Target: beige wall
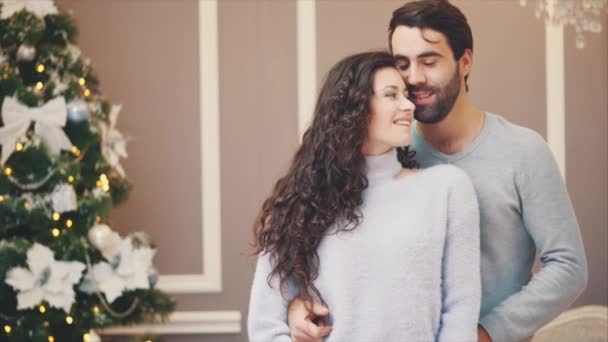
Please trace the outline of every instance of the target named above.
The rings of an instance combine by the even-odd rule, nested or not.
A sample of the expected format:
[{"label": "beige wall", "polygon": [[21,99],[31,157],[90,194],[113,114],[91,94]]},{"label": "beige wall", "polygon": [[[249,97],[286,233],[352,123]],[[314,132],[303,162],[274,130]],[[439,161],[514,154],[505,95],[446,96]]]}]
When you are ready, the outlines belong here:
[{"label": "beige wall", "polygon": [[581,228],[586,249],[590,271],[588,288],[577,301],[576,305],[593,304],[608,304],[608,134],[608,16],[604,16],[602,34],[586,35],[588,48],[580,51],[574,47],[575,34],[573,30],[566,31],[565,36],[566,133],[567,185]]},{"label": "beige wall", "polygon": [[[119,120],[119,128],[134,139],[129,144],[129,159],[123,163],[135,187],[129,203],[113,212],[112,225],[118,231],[147,230],[159,245],[156,263],[162,273],[201,273],[201,193],[199,110],[198,4],[196,0],[115,0],[95,1],[60,0],[62,8],[73,10],[80,29],[79,45],[95,64],[105,95],[114,102],[123,104],[123,113]],[[297,96],[296,5],[294,0],[220,0],[218,11],[219,40],[221,180],[223,292],[216,294],[195,294],[177,295],[179,311],[241,310],[245,332],[248,295],[253,269],[253,258],[249,257],[252,219],[277,178],[285,169],[297,144]],[[603,34],[589,37],[588,47],[582,51],[574,49],[572,33],[566,29],[566,123],[568,186],[584,236],[591,270],[589,287],[577,304],[608,304],[605,266],[607,262],[607,147],[606,130],[608,113],[607,22]],[[460,0],[454,2],[463,7],[473,28],[475,40],[475,65],[470,79],[471,97],[480,108],[495,112],[546,135],[544,24],[534,18],[532,8],[520,8],[517,1]],[[325,71],[339,58],[353,52],[386,47],[386,27],[391,13],[402,1],[333,0],[316,2],[317,70],[313,70],[320,84]],[[166,341],[246,341],[244,333],[238,335],[170,336]]]}]

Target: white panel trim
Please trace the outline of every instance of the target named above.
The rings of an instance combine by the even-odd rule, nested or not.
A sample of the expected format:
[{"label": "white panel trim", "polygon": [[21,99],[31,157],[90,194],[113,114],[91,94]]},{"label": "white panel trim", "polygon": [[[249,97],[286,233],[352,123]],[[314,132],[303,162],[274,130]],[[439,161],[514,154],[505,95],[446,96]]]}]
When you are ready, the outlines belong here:
[{"label": "white panel trim", "polygon": [[173,334],[237,334],[241,333],[241,315],[239,311],[191,311],[189,312],[176,312],[171,314],[167,323],[151,324],[144,324],[132,326],[119,327],[115,327],[104,329],[99,333],[102,335],[134,335],[157,334],[162,334],[166,335]]},{"label": "white panel trim", "polygon": [[202,202],[201,217],[202,226],[201,245],[203,253],[202,258],[203,269],[201,274],[180,274],[160,275],[158,288],[170,293],[216,293],[222,291],[221,218],[220,165],[219,84],[217,0],[199,0],[199,45],[200,67],[200,91],[201,105],[200,109],[201,155]]},{"label": "white panel trim", "polygon": [[296,14],[297,28],[297,77],[298,81],[297,85],[298,101],[298,136],[300,140],[303,134],[312,122],[315,100],[317,91],[316,86],[316,4],[316,0],[297,0]]},{"label": "white panel trim", "polygon": [[546,101],[547,113],[547,141],[554,154],[564,181],[566,178],[566,150],[565,127],[565,67],[564,40],[563,25],[556,25],[548,22],[545,24],[546,48]]}]

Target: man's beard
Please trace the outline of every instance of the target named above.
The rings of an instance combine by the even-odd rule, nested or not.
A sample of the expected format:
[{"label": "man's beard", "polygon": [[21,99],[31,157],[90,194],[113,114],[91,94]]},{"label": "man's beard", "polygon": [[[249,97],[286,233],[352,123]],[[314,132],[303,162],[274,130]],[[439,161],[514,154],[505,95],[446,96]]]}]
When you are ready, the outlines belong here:
[{"label": "man's beard", "polygon": [[412,86],[408,88],[410,94],[417,91],[429,91],[435,93],[436,99],[434,103],[427,105],[416,106],[414,113],[414,116],[417,121],[428,124],[438,123],[444,119],[452,109],[460,91],[461,86],[460,73],[460,68],[458,64],[456,70],[452,78],[445,87],[441,88],[426,85],[418,87]]}]

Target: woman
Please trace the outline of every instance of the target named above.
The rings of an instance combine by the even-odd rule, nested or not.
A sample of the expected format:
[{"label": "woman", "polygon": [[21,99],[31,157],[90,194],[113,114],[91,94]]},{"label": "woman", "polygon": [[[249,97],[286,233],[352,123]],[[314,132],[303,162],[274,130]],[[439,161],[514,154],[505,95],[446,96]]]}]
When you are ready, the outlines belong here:
[{"label": "woman", "polygon": [[476,341],[480,299],[479,251],[479,214],[472,184],[464,172],[452,166],[442,165],[419,171],[403,167],[412,165],[408,152],[398,155],[396,148],[410,144],[414,105],[408,99],[407,90],[390,54],[382,52],[368,52],[347,57],[331,69],[319,96],[312,125],[305,133],[301,144],[286,175],[278,181],[271,196],[265,201],[255,227],[256,252],[259,256],[251,293],[248,323],[249,339],[254,342],[291,341],[287,319],[288,302],[297,296],[321,302],[330,309],[329,322],[333,327],[326,341]]}]

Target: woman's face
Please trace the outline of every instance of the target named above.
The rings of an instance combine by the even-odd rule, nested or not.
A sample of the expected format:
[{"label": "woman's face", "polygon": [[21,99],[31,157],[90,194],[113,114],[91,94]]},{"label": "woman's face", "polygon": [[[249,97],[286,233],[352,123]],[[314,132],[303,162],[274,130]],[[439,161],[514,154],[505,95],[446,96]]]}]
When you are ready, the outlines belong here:
[{"label": "woman's face", "polygon": [[396,68],[388,67],[377,70],[374,75],[373,85],[374,92],[370,99],[370,121],[368,127],[367,139],[364,143],[362,151],[364,155],[377,155],[385,153],[393,148],[410,145],[411,141],[411,128],[415,106],[407,97],[407,89],[403,80]]}]

